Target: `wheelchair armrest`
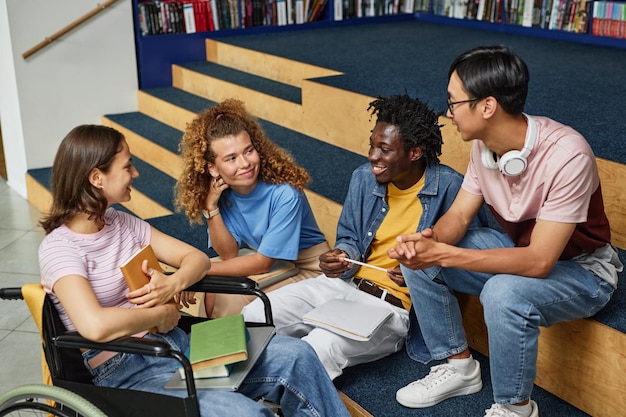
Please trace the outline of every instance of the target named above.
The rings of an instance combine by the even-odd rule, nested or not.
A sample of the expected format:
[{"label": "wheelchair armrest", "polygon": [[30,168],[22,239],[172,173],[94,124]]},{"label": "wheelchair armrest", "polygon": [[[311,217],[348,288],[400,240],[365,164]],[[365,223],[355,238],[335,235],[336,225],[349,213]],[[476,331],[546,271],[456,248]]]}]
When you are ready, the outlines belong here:
[{"label": "wheelchair armrest", "polygon": [[226,276],[206,275],[205,277],[188,288],[189,291],[216,293],[241,294],[246,294],[253,295],[258,288],[258,284],[253,280],[247,277],[241,276],[234,277],[232,276]]},{"label": "wheelchair armrest", "polygon": [[93,342],[83,337],[77,332],[67,332],[54,338],[54,342],[57,346],[62,348],[91,349],[111,351],[126,353],[139,354],[149,356],[164,357],[170,355],[171,349],[167,342],[159,340],[142,338],[129,336],[120,338],[109,342]]},{"label": "wheelchair armrest", "polygon": [[53,339],[53,343],[60,348],[83,349],[92,349],[134,354],[138,354],[146,356],[167,357],[176,359],[181,365],[185,373],[187,391],[189,396],[195,396],[196,389],[191,364],[189,360],[182,352],[172,349],[168,343],[163,340],[149,339],[130,336],[121,338],[108,342],[94,342],[82,337],[77,331],[63,333],[57,336]]},{"label": "wheelchair armrest", "polygon": [[273,325],[273,317],[271,308],[271,304],[266,294],[259,288],[258,283],[250,278],[242,276],[225,276],[207,275],[196,283],[187,288],[188,291],[215,293],[238,294],[253,295],[260,298],[264,305],[265,313],[265,325]]},{"label": "wheelchair armrest", "polygon": [[13,300],[21,300],[23,299],[21,287],[14,287],[12,288],[0,288],[0,299]]}]

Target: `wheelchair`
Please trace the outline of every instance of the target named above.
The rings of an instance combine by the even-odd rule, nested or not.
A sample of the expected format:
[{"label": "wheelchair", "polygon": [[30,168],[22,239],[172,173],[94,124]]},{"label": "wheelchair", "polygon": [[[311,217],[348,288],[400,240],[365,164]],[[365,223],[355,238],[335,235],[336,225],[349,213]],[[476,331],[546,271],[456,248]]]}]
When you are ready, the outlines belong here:
[{"label": "wheelchair", "polygon": [[[40,329],[44,361],[49,371],[48,384],[33,384],[17,387],[0,396],[0,416],[112,417],[150,416],[161,417],[200,417],[198,400],[191,365],[184,353],[170,348],[168,344],[160,340],[138,338],[130,336],[104,343],[92,342],[82,337],[76,332],[67,332],[52,301],[38,284],[28,284],[20,288],[0,288],[0,299],[11,300],[25,300]],[[177,397],[129,389],[101,387],[93,385],[91,376],[83,363],[81,349],[94,349],[152,356],[177,360],[184,369],[187,397]],[[265,323],[246,323],[247,326],[274,326],[269,298],[259,288],[255,281],[246,277],[231,277],[207,276],[187,289],[187,291],[252,295],[259,297],[265,306]],[[189,333],[191,325],[206,318],[182,315],[178,326]],[[34,292],[38,301],[30,301]],[[44,378],[48,372],[44,371]]]}]

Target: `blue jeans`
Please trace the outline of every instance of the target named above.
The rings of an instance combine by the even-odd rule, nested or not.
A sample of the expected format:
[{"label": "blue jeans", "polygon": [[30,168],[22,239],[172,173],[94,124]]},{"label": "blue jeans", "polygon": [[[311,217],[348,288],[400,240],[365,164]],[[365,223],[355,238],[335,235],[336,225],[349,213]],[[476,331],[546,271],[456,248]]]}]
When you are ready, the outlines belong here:
[{"label": "blue jeans", "polygon": [[[245,416],[275,416],[270,410],[255,400],[261,397],[280,405],[285,416],[327,416],[350,417],[335,388],[311,347],[306,343],[298,339],[279,336],[275,336],[271,341],[237,392],[206,389],[198,389],[198,397],[202,417]],[[139,390],[181,397],[186,397],[186,390],[167,390],[163,388],[180,364],[175,360],[128,354],[119,354],[91,371],[96,385]],[[184,351],[189,343],[188,335],[178,327],[166,334],[147,334],[145,338],[159,338],[164,339],[177,350]],[[89,351],[84,354],[86,360],[96,352]]]},{"label": "blue jeans", "polygon": [[[468,346],[462,322],[461,312],[454,291],[478,295],[484,309],[484,318],[488,331],[488,336],[491,374],[495,403],[511,404],[521,402],[530,397],[535,378],[538,347],[539,327],[591,316],[601,309],[609,300],[614,290],[610,284],[584,269],[575,261],[559,261],[547,278],[540,279],[504,274],[486,274],[451,268],[434,267],[423,270],[402,269],[425,342],[433,359],[441,360],[465,350]],[[470,229],[458,247],[476,249],[503,248],[513,247],[513,242],[504,234],[491,228]]]}]

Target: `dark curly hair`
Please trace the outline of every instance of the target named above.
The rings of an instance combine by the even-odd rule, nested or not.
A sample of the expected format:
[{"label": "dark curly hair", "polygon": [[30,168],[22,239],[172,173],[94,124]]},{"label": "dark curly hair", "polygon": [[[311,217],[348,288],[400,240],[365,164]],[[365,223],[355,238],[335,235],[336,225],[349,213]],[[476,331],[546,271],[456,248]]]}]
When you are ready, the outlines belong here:
[{"label": "dark curly hair", "polygon": [[179,147],[180,153],[184,162],[184,168],[176,186],[176,209],[184,212],[192,223],[201,223],[201,211],[210,183],[211,177],[208,171],[208,163],[215,162],[215,156],[209,144],[214,140],[237,134],[245,130],[249,134],[252,144],[260,156],[260,166],[259,179],[268,183],[277,184],[287,183],[299,190],[303,190],[311,180],[307,171],[296,163],[288,152],[268,139],[258,122],[246,110],[243,102],[235,99],[228,99],[200,113],[192,122],[188,124]]},{"label": "dark curly hair", "polygon": [[437,114],[424,103],[417,99],[410,98],[406,93],[402,95],[394,95],[387,98],[380,97],[369,104],[368,111],[377,118],[377,122],[384,122],[398,127],[400,131],[400,137],[404,144],[405,151],[417,147],[422,148],[423,156],[427,164],[438,163],[443,141]]}]

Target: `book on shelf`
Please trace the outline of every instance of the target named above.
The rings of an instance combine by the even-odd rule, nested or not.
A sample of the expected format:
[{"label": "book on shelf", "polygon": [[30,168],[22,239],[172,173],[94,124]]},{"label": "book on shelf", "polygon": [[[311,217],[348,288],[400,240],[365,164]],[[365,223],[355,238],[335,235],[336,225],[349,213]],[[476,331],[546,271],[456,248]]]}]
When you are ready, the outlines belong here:
[{"label": "book on shelf", "polygon": [[[228,375],[229,371],[227,366],[248,359],[246,330],[243,315],[239,314],[232,315],[196,323],[191,326],[189,349],[189,360],[194,373],[213,367],[222,367],[219,371]],[[212,375],[214,370],[204,372]]]},{"label": "book on shelf", "polygon": [[313,325],[354,340],[363,341],[369,340],[375,331],[386,322],[392,313],[391,309],[384,305],[380,305],[368,304],[350,300],[340,299],[332,299],[312,310],[303,317],[303,322]]},{"label": "book on shelf", "polygon": [[194,11],[194,6],[190,3],[184,3],[183,6],[183,14],[185,26],[185,33],[196,33],[196,19]]},{"label": "book on shelf", "polygon": [[274,2],[276,5],[276,22],[278,26],[283,26],[287,25],[287,5],[286,0],[277,0]]}]

